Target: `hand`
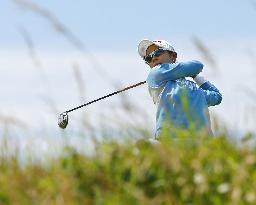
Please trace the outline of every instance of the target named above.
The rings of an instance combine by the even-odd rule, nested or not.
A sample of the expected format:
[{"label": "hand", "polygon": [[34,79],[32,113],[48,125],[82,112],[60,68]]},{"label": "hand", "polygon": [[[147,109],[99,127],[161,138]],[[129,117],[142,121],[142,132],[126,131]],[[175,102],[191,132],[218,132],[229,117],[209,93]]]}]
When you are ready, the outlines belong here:
[{"label": "hand", "polygon": [[65,129],[67,127],[68,123],[68,116],[66,112],[62,113],[61,113],[58,119],[58,124],[60,128]]},{"label": "hand", "polygon": [[208,81],[203,77],[204,76],[198,75],[194,77],[193,80],[198,84],[196,85],[200,86],[206,82]]}]

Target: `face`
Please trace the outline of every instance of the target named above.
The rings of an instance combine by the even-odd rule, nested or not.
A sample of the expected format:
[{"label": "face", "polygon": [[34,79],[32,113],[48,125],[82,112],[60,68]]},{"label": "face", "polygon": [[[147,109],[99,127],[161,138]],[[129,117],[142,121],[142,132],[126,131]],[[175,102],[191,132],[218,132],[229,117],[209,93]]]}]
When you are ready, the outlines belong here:
[{"label": "face", "polygon": [[[164,63],[174,63],[176,61],[177,55],[176,53],[171,53],[167,51],[165,51],[159,56],[154,56],[151,61],[151,62],[147,64],[149,65],[151,69],[152,68],[159,64]],[[146,55],[150,54],[151,53],[159,48],[157,45],[152,45],[147,48]]]}]

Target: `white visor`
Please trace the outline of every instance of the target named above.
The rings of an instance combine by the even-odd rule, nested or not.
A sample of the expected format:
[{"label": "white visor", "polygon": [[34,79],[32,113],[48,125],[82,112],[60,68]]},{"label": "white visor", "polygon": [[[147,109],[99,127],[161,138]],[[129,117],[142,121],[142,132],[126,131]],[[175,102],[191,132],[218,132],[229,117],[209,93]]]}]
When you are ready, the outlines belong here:
[{"label": "white visor", "polygon": [[145,55],[146,57],[146,52],[149,46],[154,45],[158,46],[165,49],[166,50],[173,52],[175,52],[174,48],[166,41],[164,40],[157,40],[151,41],[147,39],[145,39],[141,41],[138,46],[138,52],[140,56],[144,59]]}]

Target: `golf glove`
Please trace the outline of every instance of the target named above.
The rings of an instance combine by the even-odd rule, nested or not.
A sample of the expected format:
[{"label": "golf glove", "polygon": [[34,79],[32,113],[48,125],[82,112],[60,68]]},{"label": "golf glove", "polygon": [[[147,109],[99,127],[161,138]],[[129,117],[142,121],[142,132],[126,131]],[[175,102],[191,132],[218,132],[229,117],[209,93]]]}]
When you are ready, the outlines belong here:
[{"label": "golf glove", "polygon": [[203,77],[204,76],[198,75],[194,77],[193,78],[195,82],[196,82],[199,87],[206,82],[208,81]]},{"label": "golf glove", "polygon": [[58,119],[58,124],[60,128],[65,129],[67,127],[68,123],[68,116],[66,112],[62,113],[61,113]]}]

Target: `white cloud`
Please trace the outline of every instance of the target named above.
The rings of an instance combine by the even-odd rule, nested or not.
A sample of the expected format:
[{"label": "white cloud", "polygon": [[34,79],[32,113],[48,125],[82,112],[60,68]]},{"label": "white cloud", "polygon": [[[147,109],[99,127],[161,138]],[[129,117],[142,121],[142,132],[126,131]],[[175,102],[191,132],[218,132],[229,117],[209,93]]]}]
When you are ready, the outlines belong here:
[{"label": "white cloud", "polygon": [[[74,76],[72,65],[78,64],[84,81],[86,95],[85,97],[88,101],[112,92],[117,89],[112,87],[104,77],[99,75],[94,63],[88,55],[76,52],[60,50],[56,51],[48,50],[42,50],[38,51],[38,58],[42,64],[42,69],[49,80],[45,81],[40,77],[40,73],[29,57],[26,50],[18,50],[0,51],[0,70],[1,74],[0,81],[0,89],[2,97],[1,104],[1,113],[15,115],[32,125],[40,122],[35,119],[35,112],[39,116],[38,120],[44,118],[50,110],[49,106],[43,102],[43,96],[50,95],[56,104],[59,110],[66,110],[81,104],[79,97],[78,88]],[[229,126],[244,130],[253,129],[249,123],[242,119],[246,116],[248,111],[243,109],[251,102],[243,91],[237,88],[242,85],[251,88],[255,85],[254,82],[252,65],[249,59],[241,50],[241,46],[223,47],[214,53],[217,57],[219,74],[215,76],[209,65],[205,65],[204,75],[220,89],[223,94],[223,101],[221,105],[211,108],[218,116],[226,121]],[[111,78],[121,82],[120,88],[146,79],[148,69],[138,56],[136,52],[132,53],[104,52],[98,52],[93,55],[97,56],[97,63]],[[154,117],[155,109],[149,97],[146,86],[142,86],[127,92],[133,102],[137,103],[150,112],[152,117]],[[191,59],[191,55],[204,61],[199,54],[195,55],[196,52],[191,45],[188,49],[178,48],[180,57],[180,60]],[[87,109],[96,114],[103,107],[108,107],[111,103],[115,103],[118,97],[114,97],[95,104]],[[49,120],[48,125],[54,127],[53,123],[57,119],[48,116]],[[237,47],[237,51],[233,49]],[[155,127],[152,123],[151,127]]]}]

